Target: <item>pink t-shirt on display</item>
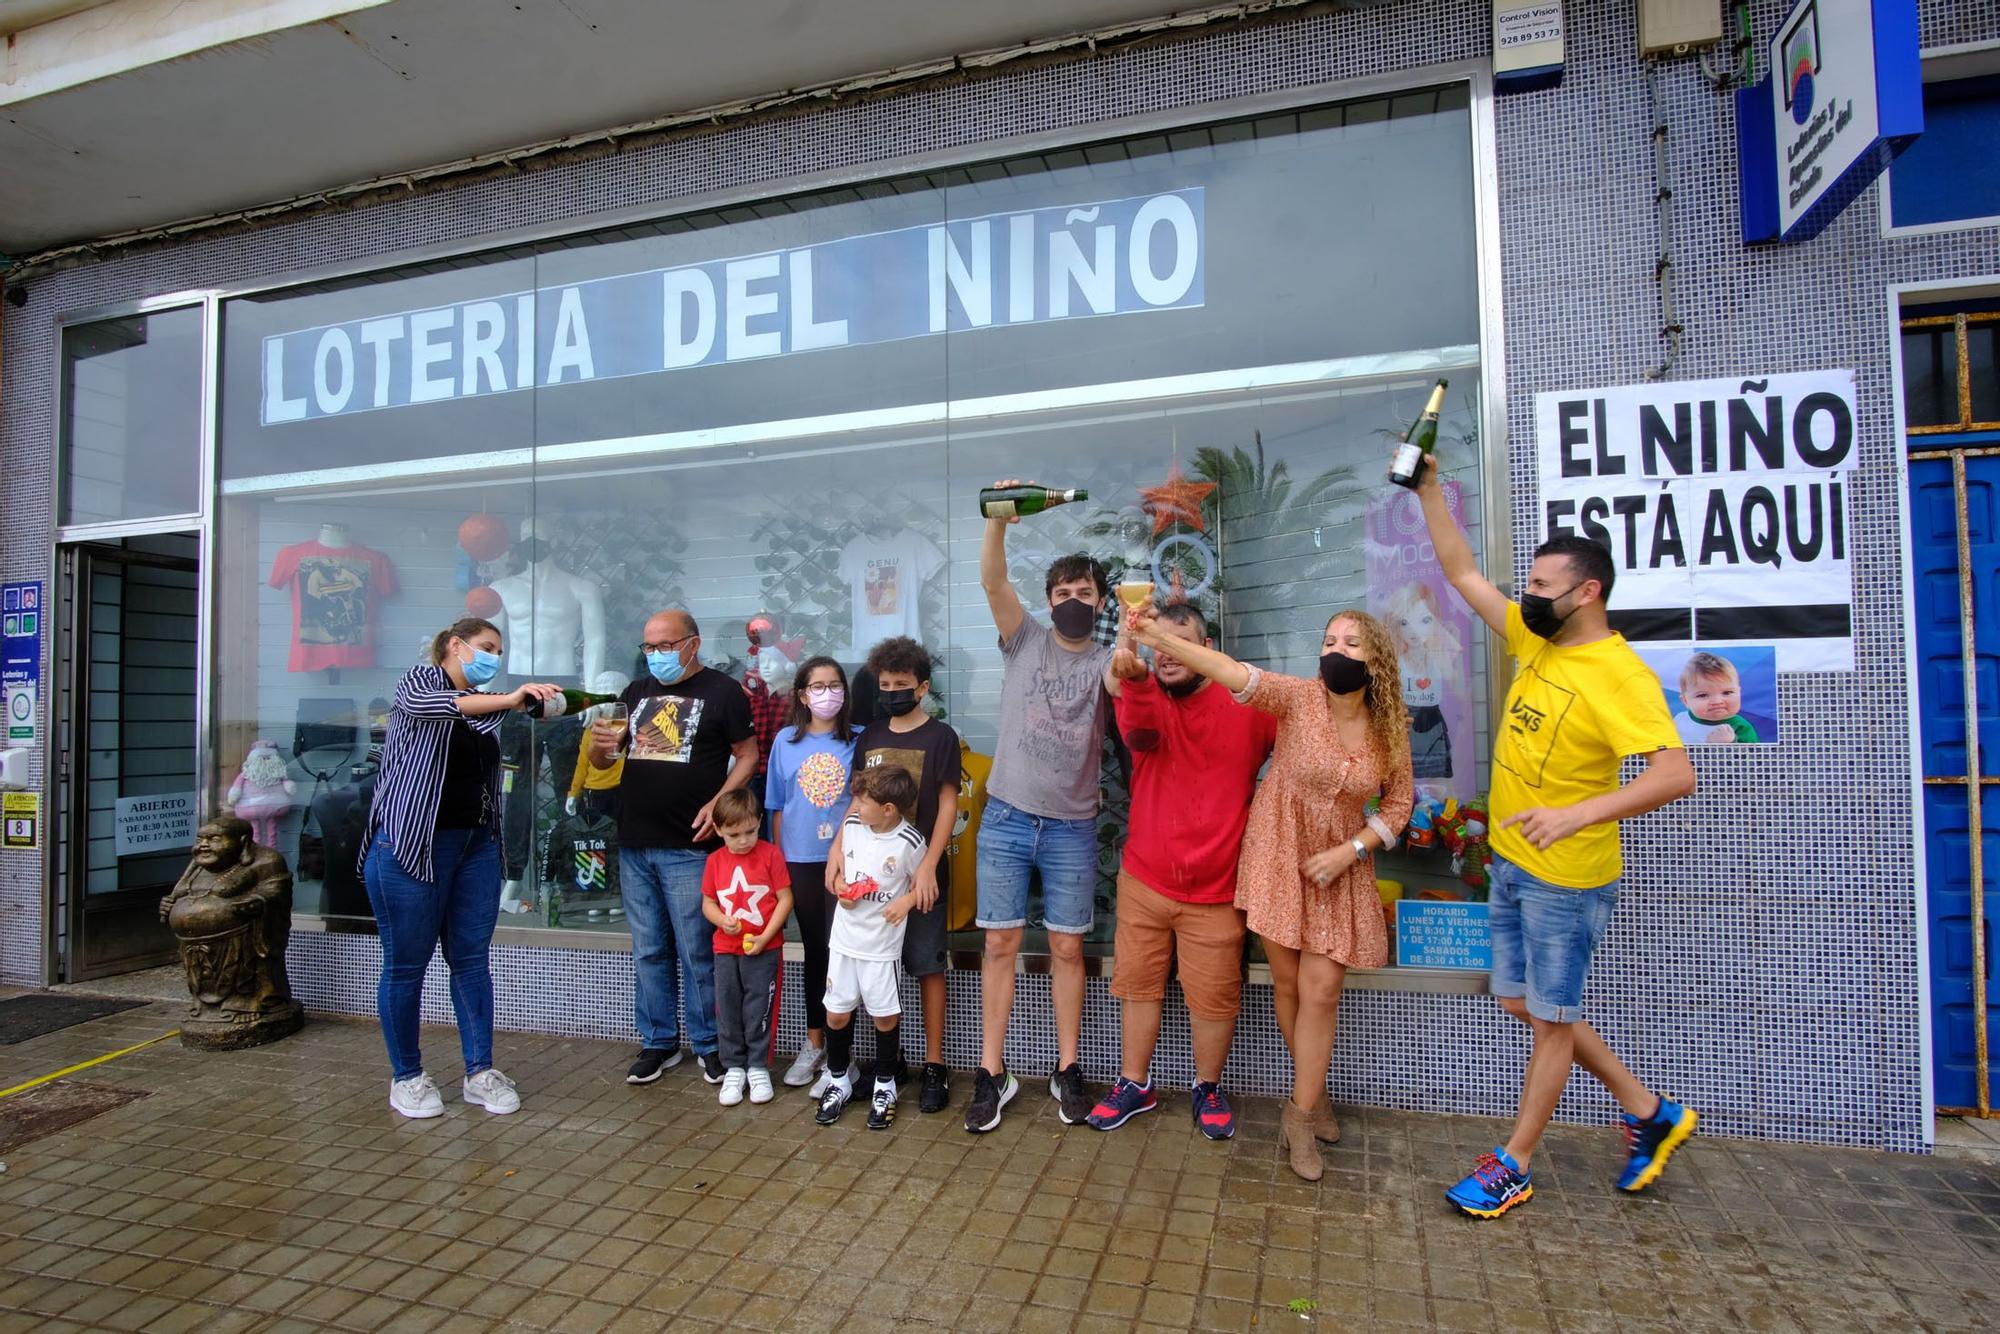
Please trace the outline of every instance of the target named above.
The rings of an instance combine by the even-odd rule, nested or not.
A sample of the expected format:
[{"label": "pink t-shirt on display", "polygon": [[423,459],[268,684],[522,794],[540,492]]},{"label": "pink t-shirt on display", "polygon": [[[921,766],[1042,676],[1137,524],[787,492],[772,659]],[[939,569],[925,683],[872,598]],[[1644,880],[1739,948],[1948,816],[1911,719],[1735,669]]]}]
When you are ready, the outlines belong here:
[{"label": "pink t-shirt on display", "polygon": [[290,587],[293,621],[289,671],[300,672],[334,668],[363,668],[375,666],[374,627],[379,601],[398,592],[393,566],[383,553],[358,545],[332,549],[315,540],[286,545],[276,556],[268,581],[272,588]]}]

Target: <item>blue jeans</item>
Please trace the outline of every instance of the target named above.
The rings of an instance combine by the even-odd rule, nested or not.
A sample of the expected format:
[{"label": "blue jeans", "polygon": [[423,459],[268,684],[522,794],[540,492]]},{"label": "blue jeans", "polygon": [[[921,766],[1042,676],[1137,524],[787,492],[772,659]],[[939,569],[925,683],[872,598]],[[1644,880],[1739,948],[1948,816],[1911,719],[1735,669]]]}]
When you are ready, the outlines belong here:
[{"label": "blue jeans", "polygon": [[366,890],[376,918],[383,962],[378,987],[378,1013],[395,1080],[411,1079],[424,1071],[418,1035],[423,983],[433,951],[441,946],[450,974],[450,988],[467,1076],[491,1067],[495,999],[488,955],[497,920],[501,887],[500,847],[485,829],[439,829],[434,834],[432,881],[413,878],[397,863],[386,835],[377,835],[363,866]]},{"label": "blue jeans", "polygon": [[1575,1023],[1582,1018],[1583,989],[1593,952],[1602,937],[1618,899],[1620,880],[1586,890],[1550,885],[1503,858],[1495,856],[1490,871],[1489,912],[1492,958],[1490,992],[1497,997],[1525,997],[1529,1015],[1549,1023]]},{"label": "blue jeans", "polygon": [[703,916],[701,886],[707,854],[691,849],[622,848],[618,851],[621,891],[631,935],[635,980],[636,1025],[644,1048],[671,1049],[679,1044],[680,980],[685,976],[688,1043],[697,1056],[715,1054],[718,1046],[716,993],[712,941],[714,929]]},{"label": "blue jeans", "polygon": [[1097,878],[1097,828],[1095,819],[1065,820],[1032,815],[989,795],[977,836],[977,893],[976,924],[983,929],[1017,928],[1026,925],[1031,871],[1040,870],[1044,899],[1044,921],[1050,932],[1080,935],[1089,932],[1094,920],[1094,891]]}]

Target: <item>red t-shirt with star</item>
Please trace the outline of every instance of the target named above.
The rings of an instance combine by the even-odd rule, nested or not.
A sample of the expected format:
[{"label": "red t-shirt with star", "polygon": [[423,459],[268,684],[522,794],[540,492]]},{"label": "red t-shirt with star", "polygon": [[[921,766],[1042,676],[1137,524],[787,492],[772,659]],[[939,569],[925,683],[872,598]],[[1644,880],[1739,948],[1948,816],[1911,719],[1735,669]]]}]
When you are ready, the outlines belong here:
[{"label": "red t-shirt with star", "polygon": [[[760,935],[767,928],[778,905],[778,891],[790,887],[788,868],[777,846],[761,838],[748,853],[738,856],[725,847],[712,852],[706,860],[702,890],[705,897],[717,901],[723,912],[744,924],[744,935]],[[743,954],[742,937],[717,929],[713,934],[713,949],[719,953]],[[782,938],[774,938],[766,949],[781,949]]]}]

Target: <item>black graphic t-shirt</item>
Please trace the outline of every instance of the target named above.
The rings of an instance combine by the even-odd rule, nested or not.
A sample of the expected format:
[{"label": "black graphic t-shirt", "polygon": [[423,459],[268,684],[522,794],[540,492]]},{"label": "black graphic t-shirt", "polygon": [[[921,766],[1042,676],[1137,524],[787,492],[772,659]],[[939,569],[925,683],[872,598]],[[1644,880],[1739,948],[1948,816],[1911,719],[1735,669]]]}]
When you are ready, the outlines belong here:
[{"label": "black graphic t-shirt", "polygon": [[885,719],[870,724],[862,733],[856,745],[854,764],[856,770],[887,764],[903,768],[918,783],[917,811],[900,813],[928,843],[934,834],[941,788],[947,784],[956,790],[960,785],[961,751],[958,735],[949,725],[931,718],[918,727],[906,732],[894,732]]},{"label": "black graphic t-shirt", "polygon": [[564,896],[617,895],[620,888],[616,851],[618,844],[615,826],[609,817],[586,815],[561,819],[551,831],[546,855],[545,882],[558,888]]},{"label": "black graphic t-shirt", "polygon": [[739,682],[705,667],[671,686],[663,686],[649,676],[635,682],[620,696],[630,709],[618,831],[621,847],[713,850],[722,845],[719,838],[695,841],[692,830],[698,811],[717,795],[728,775],[732,747],[754,735],[748,698]]}]

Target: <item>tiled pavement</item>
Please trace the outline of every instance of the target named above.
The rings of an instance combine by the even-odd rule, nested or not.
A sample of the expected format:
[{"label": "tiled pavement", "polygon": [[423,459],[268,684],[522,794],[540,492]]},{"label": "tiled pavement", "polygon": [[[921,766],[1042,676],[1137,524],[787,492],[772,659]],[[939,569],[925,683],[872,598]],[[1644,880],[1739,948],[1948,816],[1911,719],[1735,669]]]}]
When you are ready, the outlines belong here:
[{"label": "tiled pavement", "polygon": [[[723,1111],[689,1062],[649,1089],[622,1084],[629,1049],[580,1040],[501,1035],[501,1063],[522,1085],[524,1111],[496,1118],[459,1102],[451,1032],[425,1030],[448,1115],[413,1124],[387,1110],[385,1066],[373,1025],[321,1018],[292,1040],[247,1054],[196,1054],[165,1043],[74,1076],[152,1095],[9,1151],[0,1184],[0,1330],[389,1330],[742,1328],[1023,1330],[1320,1328],[1893,1330],[1982,1327],[2000,1297],[2000,1164],[1698,1140],[1645,1198],[1612,1191],[1620,1145],[1609,1130],[1557,1129],[1538,1163],[1535,1201],[1490,1225],[1453,1216],[1439,1192],[1498,1131],[1491,1121],[1356,1111],[1316,1187],[1292,1179],[1275,1150],[1275,1105],[1253,1102],[1233,1144],[1199,1141],[1178,1098],[1114,1135],[1062,1127],[1033,1083],[995,1134],[968,1137],[954,1112],[925,1118],[910,1107],[887,1134],[865,1130],[859,1106],[834,1130],[814,1128],[803,1096]],[[0,1049],[0,1089],[171,1028],[179,1007],[159,1003]]]}]

